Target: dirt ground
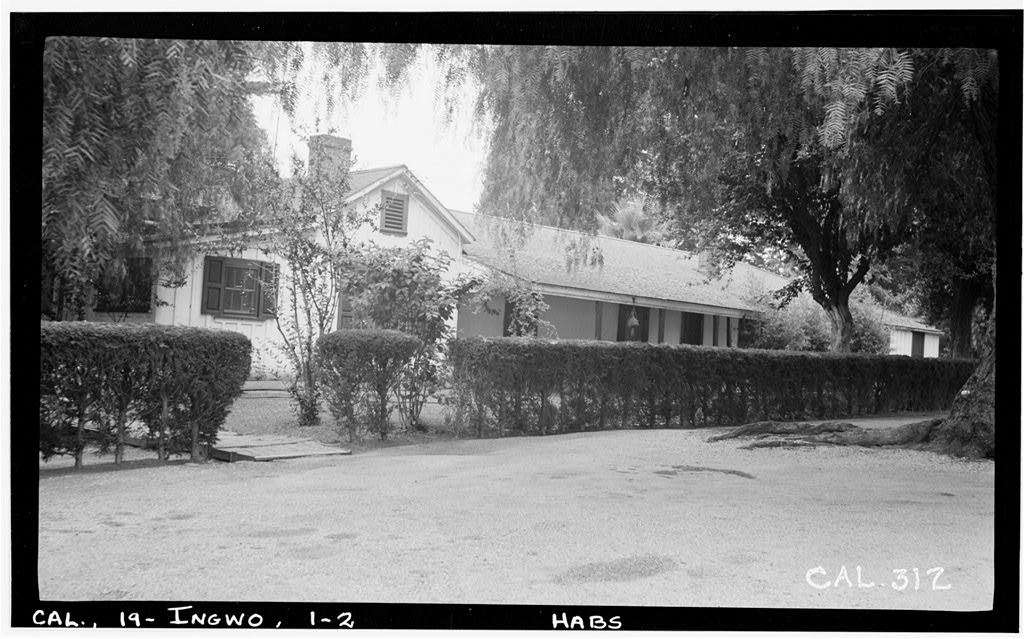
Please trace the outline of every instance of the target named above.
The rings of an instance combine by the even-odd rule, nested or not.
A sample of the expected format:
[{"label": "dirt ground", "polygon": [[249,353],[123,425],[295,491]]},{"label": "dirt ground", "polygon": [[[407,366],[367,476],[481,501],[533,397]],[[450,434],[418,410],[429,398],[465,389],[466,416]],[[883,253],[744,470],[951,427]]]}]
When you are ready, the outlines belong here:
[{"label": "dirt ground", "polygon": [[841,448],[738,450],[742,442],[706,443],[719,429],[609,432],[495,440],[451,440],[368,450],[350,456],[270,462],[182,464],[90,473],[40,473],[39,587],[42,599],[147,599],[320,601],[862,608],[978,610],[990,608],[993,594],[993,462],[964,462],[918,451]]}]

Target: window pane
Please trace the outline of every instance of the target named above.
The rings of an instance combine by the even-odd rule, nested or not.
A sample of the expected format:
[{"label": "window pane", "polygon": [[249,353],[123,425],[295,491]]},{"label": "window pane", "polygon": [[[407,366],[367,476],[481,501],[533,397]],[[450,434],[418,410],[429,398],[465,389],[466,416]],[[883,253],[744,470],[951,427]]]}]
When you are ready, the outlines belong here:
[{"label": "window pane", "polygon": [[241,268],[225,266],[224,270],[225,278],[223,311],[228,312],[256,315],[257,311],[257,291],[259,272],[254,268]]}]

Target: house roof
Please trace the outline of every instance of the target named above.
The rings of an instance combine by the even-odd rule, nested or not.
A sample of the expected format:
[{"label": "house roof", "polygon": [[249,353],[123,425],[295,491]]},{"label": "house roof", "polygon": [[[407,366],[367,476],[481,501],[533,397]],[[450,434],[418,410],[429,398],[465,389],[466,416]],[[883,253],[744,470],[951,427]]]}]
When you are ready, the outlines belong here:
[{"label": "house roof", "polygon": [[404,170],[408,170],[405,165],[393,165],[368,169],[349,171],[347,179],[350,194],[355,194],[365,190],[376,183],[384,180]]},{"label": "house roof", "polygon": [[909,330],[941,335],[942,331],[926,324],[916,319],[887,310],[882,310],[881,317],[882,323],[888,326],[896,328],[900,328]]},{"label": "house roof", "polygon": [[[527,233],[522,240],[499,218],[459,211],[451,212],[474,232],[479,241],[464,246],[464,253],[473,260],[497,270],[528,279],[542,285],[688,304],[710,306],[747,312],[758,310],[746,301],[751,292],[780,289],[788,283],[787,278],[742,262],[737,263],[719,279],[710,279],[699,270],[699,260],[695,255],[679,250],[599,235],[595,236],[544,225],[525,223]],[[880,321],[887,326],[936,334],[942,331],[913,318],[884,310]],[[604,260],[601,266],[580,265],[570,269],[567,264],[570,248],[584,244],[588,255],[598,248]],[[521,242],[522,247],[510,248]]]},{"label": "house roof", "polygon": [[[768,282],[768,286],[781,287],[787,282],[784,278],[743,263],[738,264],[719,279],[711,280],[699,270],[698,257],[687,252],[600,235],[594,235],[531,223],[523,240],[503,226],[500,218],[457,211],[452,211],[476,236],[478,241],[464,246],[464,253],[473,260],[500,271],[552,287],[567,289],[566,293],[590,291],[650,300],[714,307],[743,312],[757,310],[744,299],[752,284]],[[602,263],[593,267],[584,262],[570,268],[569,252],[582,254],[587,262],[591,256],[601,255]],[[523,244],[513,251],[511,247],[519,243]]]},{"label": "house roof", "polygon": [[409,169],[405,164],[349,172],[347,178],[350,193],[345,200],[350,203],[355,201],[382,185],[397,177],[404,177],[421,193],[428,207],[432,209],[459,234],[464,242],[472,242],[475,238],[473,234],[452,211],[443,205]]}]

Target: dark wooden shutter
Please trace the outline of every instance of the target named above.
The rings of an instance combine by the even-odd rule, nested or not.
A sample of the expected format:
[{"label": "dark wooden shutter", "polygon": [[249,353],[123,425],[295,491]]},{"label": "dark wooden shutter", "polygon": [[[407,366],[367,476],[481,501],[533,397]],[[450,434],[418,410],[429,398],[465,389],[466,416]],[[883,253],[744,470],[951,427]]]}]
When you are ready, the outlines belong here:
[{"label": "dark wooden shutter", "polygon": [[394,233],[406,233],[406,226],[407,196],[385,193],[383,199],[383,207],[381,221],[381,230],[385,232]]},{"label": "dark wooden shutter", "polygon": [[203,295],[202,312],[207,313],[219,313],[222,308],[222,295],[224,271],[223,258],[206,257],[204,263],[203,290]]},{"label": "dark wooden shutter", "polygon": [[258,310],[258,317],[262,319],[276,316],[277,295],[279,266],[273,263],[260,263],[260,306]]},{"label": "dark wooden shutter", "polygon": [[666,309],[658,309],[658,328],[657,343],[664,343],[665,321]]}]

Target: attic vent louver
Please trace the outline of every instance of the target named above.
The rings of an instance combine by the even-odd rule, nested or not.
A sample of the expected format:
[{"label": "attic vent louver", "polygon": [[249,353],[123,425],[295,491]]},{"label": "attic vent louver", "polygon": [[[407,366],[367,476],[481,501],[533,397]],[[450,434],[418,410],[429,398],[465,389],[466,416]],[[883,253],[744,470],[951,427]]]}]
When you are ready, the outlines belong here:
[{"label": "attic vent louver", "polygon": [[383,198],[380,228],[383,233],[406,234],[407,228],[408,196],[395,193],[383,192]]}]

